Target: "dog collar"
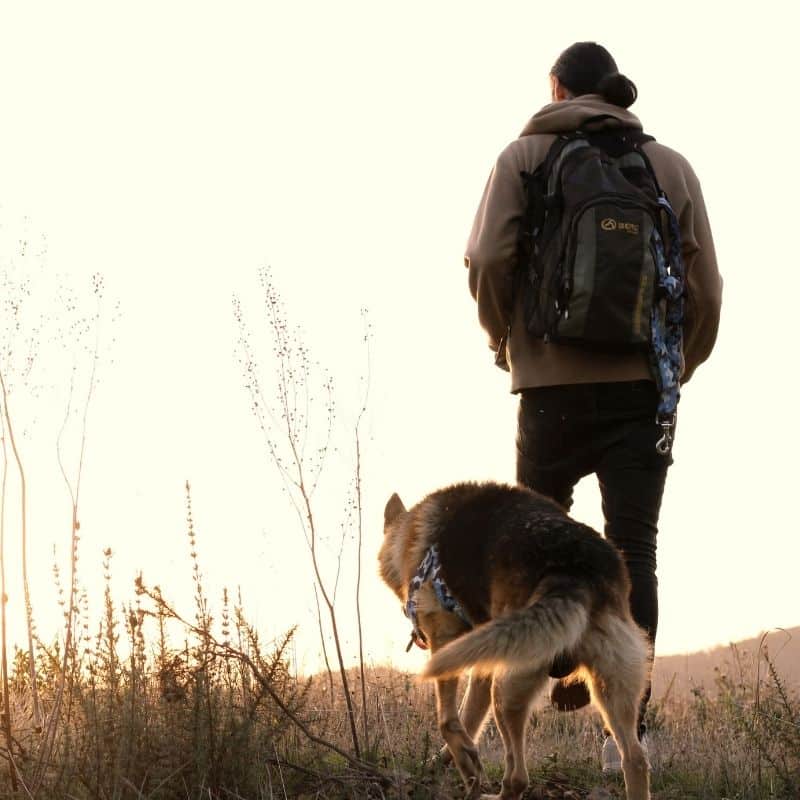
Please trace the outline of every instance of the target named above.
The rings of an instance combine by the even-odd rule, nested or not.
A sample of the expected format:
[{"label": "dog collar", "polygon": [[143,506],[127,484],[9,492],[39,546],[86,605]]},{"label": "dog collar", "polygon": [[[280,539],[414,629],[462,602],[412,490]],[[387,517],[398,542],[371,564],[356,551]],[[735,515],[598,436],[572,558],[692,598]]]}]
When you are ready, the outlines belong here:
[{"label": "dog collar", "polygon": [[423,649],[427,649],[429,645],[425,636],[419,627],[417,616],[417,595],[420,589],[429,579],[432,583],[437,599],[444,610],[456,614],[469,628],[473,627],[469,617],[450,591],[441,575],[441,567],[437,545],[432,545],[426,553],[417,571],[409,584],[408,593],[408,598],[403,610],[412,625],[411,639],[406,651],[410,649],[412,644],[416,644]]}]

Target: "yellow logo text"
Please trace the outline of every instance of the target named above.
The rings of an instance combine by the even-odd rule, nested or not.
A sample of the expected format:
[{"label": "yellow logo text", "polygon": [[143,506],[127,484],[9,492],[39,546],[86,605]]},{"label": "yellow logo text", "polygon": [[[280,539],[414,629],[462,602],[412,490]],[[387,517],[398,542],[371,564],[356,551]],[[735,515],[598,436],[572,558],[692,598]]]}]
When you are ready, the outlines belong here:
[{"label": "yellow logo text", "polygon": [[617,230],[634,235],[639,234],[639,225],[635,223],[626,222],[609,218],[604,218],[600,224],[601,228],[605,231],[615,231]]}]

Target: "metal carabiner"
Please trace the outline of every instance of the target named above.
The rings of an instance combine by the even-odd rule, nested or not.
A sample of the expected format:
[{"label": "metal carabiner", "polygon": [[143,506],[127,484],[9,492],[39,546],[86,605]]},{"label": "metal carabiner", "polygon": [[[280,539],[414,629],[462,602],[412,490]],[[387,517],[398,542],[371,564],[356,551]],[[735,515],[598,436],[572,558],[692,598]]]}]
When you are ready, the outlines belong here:
[{"label": "metal carabiner", "polygon": [[664,418],[657,417],[656,421],[662,430],[662,435],[656,444],[656,449],[659,454],[663,456],[668,455],[671,449],[674,440],[673,431],[676,421],[676,415],[674,414]]}]

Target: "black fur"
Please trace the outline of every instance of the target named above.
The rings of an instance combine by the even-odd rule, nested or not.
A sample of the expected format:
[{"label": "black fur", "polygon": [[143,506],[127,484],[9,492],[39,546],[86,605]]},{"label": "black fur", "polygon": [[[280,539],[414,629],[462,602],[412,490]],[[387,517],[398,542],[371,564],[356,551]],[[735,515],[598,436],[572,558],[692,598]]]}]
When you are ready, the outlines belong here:
[{"label": "black fur", "polygon": [[434,493],[440,512],[434,538],[439,546],[443,579],[475,625],[490,618],[489,588],[497,578],[514,576],[527,587],[547,586],[547,594],[572,595],[577,587],[588,588],[592,596],[592,612],[618,594],[608,592],[608,586],[629,585],[626,568],[617,549],[591,528],[572,519],[552,501],[525,488],[496,484],[463,483],[446,488]]}]

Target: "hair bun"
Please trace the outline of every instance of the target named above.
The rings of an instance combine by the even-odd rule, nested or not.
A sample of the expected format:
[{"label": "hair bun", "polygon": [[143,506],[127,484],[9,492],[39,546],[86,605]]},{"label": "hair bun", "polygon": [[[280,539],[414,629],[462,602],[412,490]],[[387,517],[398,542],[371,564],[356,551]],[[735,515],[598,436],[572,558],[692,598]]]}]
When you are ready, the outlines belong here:
[{"label": "hair bun", "polygon": [[613,72],[604,76],[599,82],[597,86],[596,92],[604,97],[607,102],[619,106],[623,108],[627,108],[633,104],[637,98],[638,92],[636,85],[628,78],[624,75],[617,72]]}]

